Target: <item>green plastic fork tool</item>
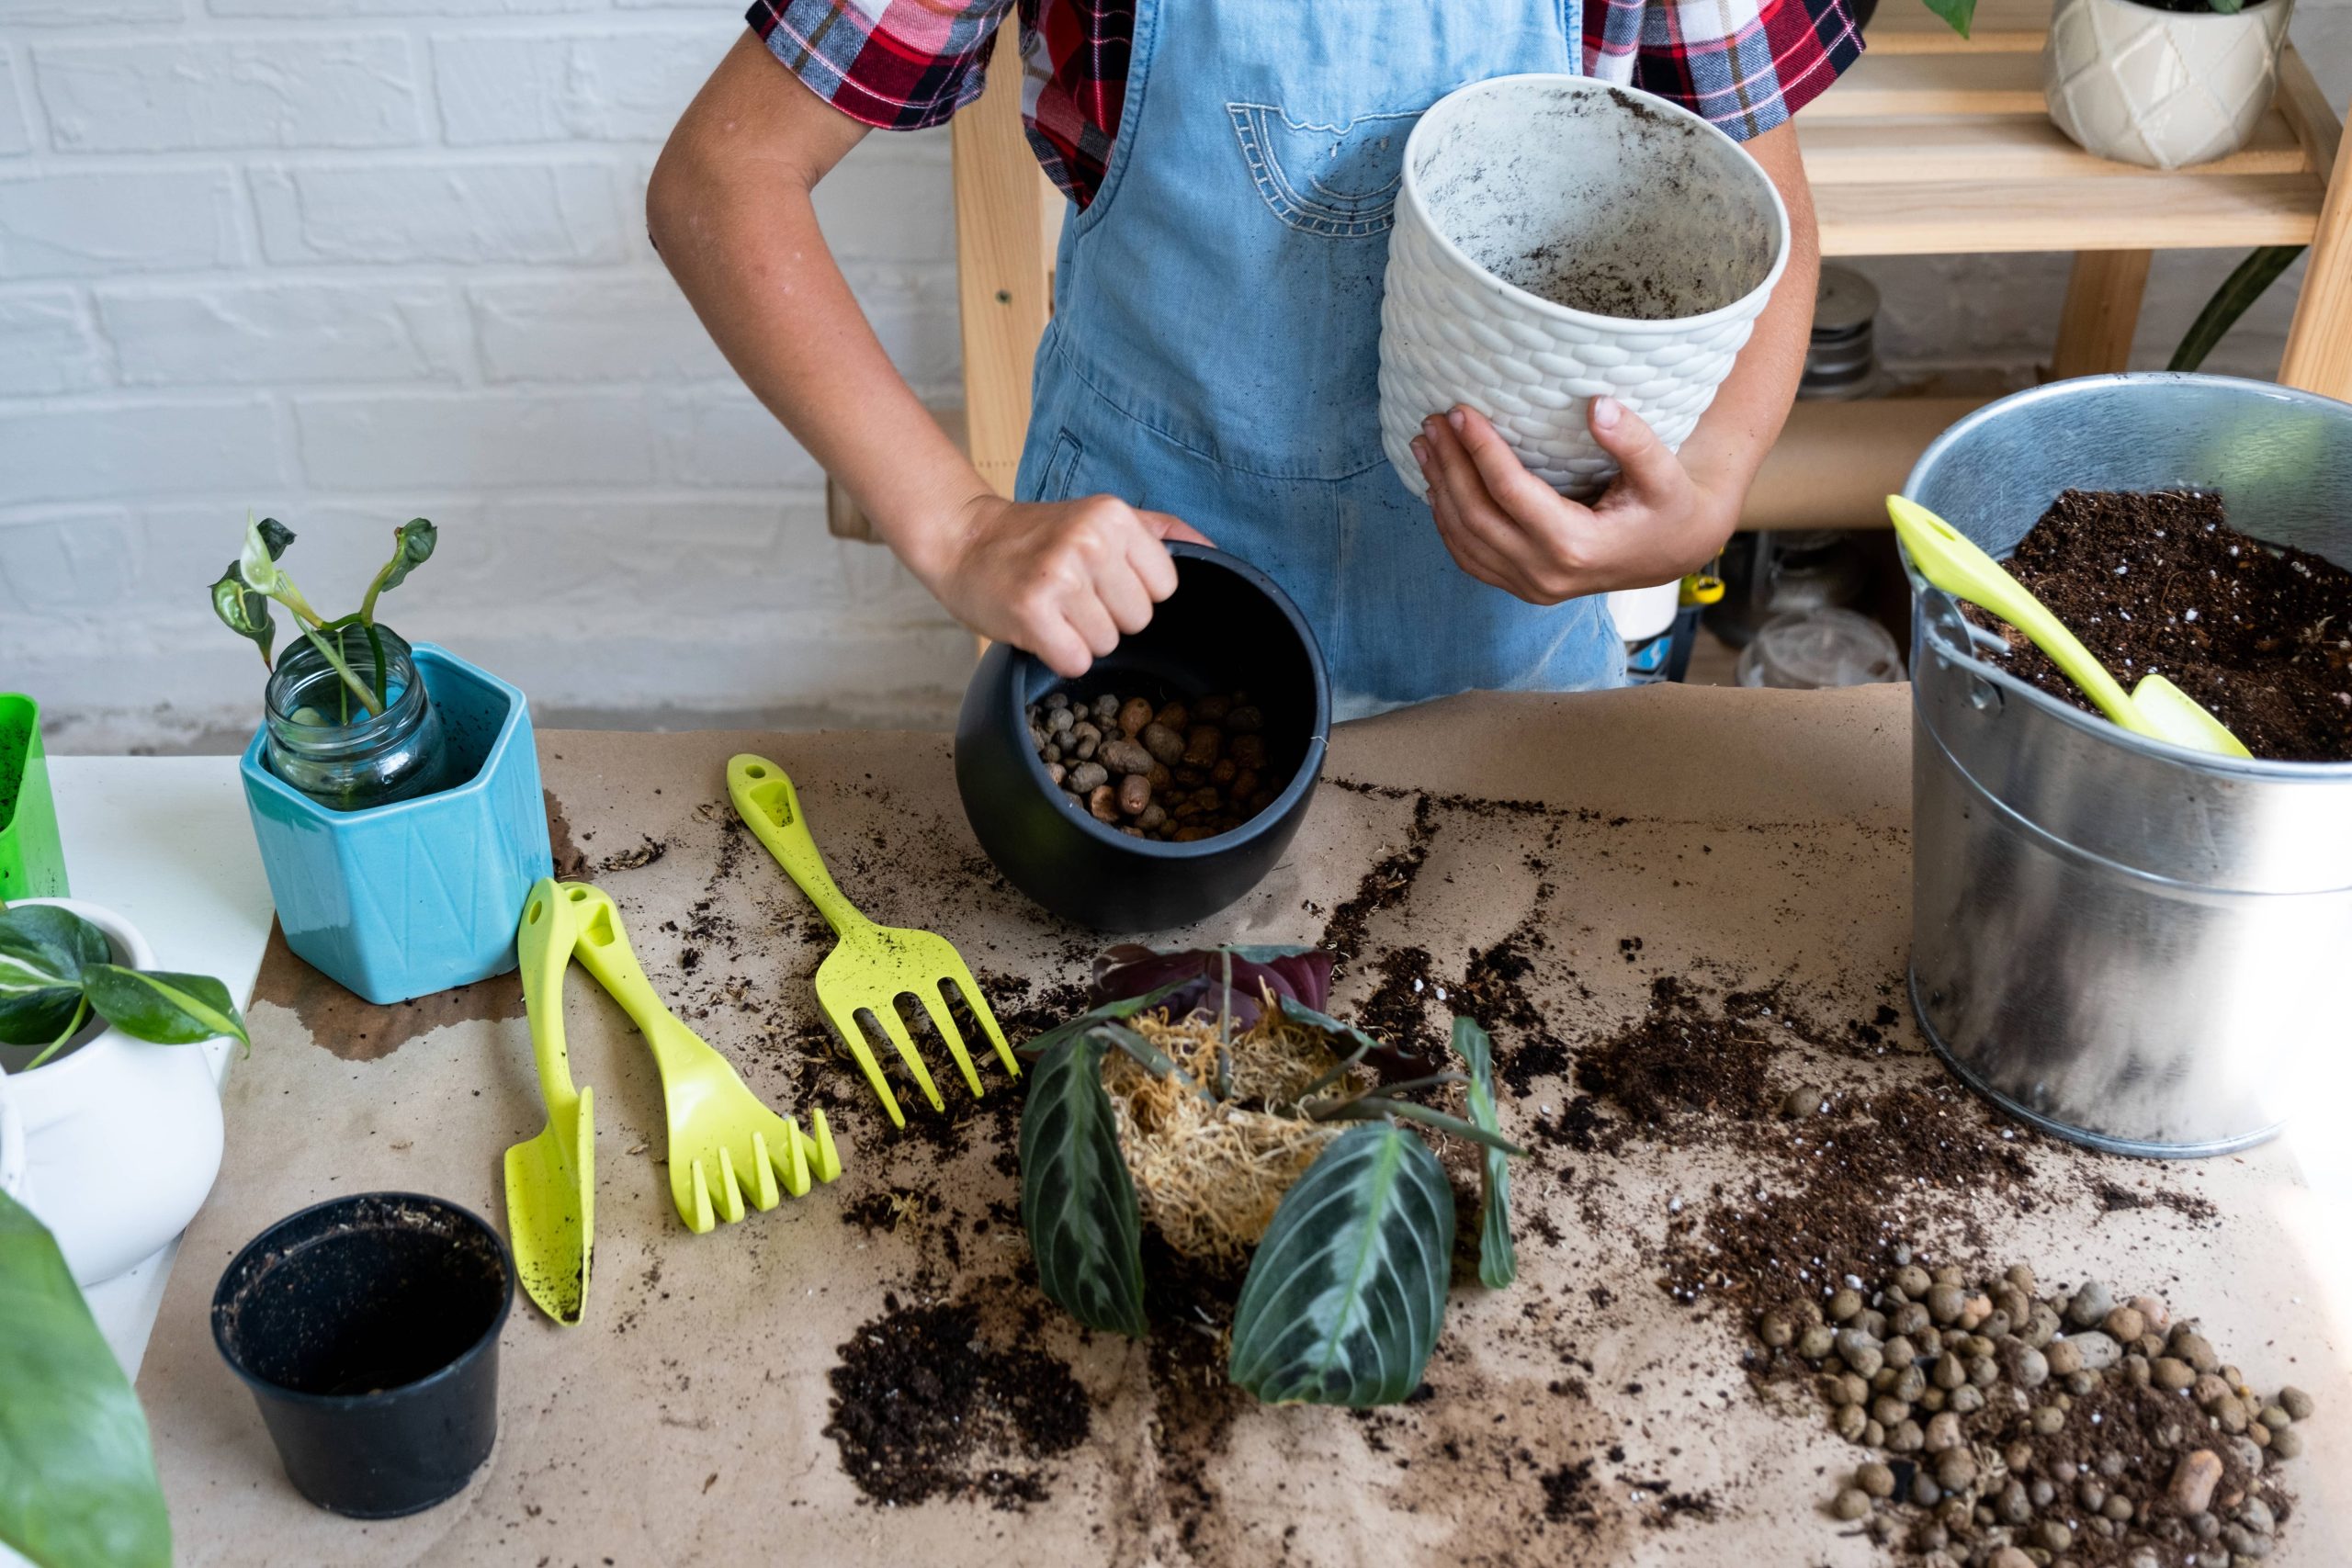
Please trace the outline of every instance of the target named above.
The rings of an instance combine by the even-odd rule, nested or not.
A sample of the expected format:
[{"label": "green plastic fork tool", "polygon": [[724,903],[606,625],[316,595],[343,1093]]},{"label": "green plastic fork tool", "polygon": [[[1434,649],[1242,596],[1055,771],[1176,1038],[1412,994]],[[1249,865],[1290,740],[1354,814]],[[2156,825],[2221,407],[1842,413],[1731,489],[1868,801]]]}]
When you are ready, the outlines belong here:
[{"label": "green plastic fork tool", "polygon": [[670,1184],[674,1204],[691,1232],[706,1235],[719,1221],[740,1223],[749,1203],[763,1212],[775,1208],[782,1195],[803,1197],[814,1182],[831,1183],[842,1172],[841,1161],[822,1110],[811,1108],[814,1137],[802,1132],[796,1119],[777,1115],[746,1088],[729,1062],[675,1016],[656,993],[635,955],[617,909],[607,894],[588,884],[564,883],[561,889],[578,921],[572,955],[631,1017],[655,1058],[664,1090]]},{"label": "green plastic fork tool", "polygon": [[1901,496],[1888,496],[1886,505],[1904,547],[1921,575],[1934,586],[2000,616],[2037,645],[2110,721],[2128,731],[2186,748],[2238,758],[2251,758],[2251,752],[2223,724],[2165,677],[2150,672],[2128,692],[2066,626],[2001,565],[1938,515]]},{"label": "green plastic fork tool", "polygon": [[951,1013],[944,988],[952,982],[1009,1074],[1019,1077],[1017,1062],[975,978],[952,944],[933,932],[876,925],[859,912],[834,884],[804,820],[791,781],[777,763],[754,754],[738,754],[728,762],[729,795],[741,818],[830,923],[838,943],[817,969],[815,987],[820,1005],[897,1126],[904,1127],[904,1115],[858,1021],[860,1012],[869,1012],[934,1111],[944,1104],[896,1005],[899,996],[912,994],[922,1005],[976,1099],[983,1095],[982,1082]]},{"label": "green plastic fork tool", "polygon": [[576,937],[575,904],[551,878],[541,878],[528,894],[517,929],[518,956],[538,1080],[548,1120],[541,1133],[504,1152],[504,1181],[510,1239],[521,1283],[529,1298],[559,1324],[576,1326],[584,1314],[594,1230],[594,1136],[593,1089],[575,1086],[570,1073],[562,1014],[562,985]]}]

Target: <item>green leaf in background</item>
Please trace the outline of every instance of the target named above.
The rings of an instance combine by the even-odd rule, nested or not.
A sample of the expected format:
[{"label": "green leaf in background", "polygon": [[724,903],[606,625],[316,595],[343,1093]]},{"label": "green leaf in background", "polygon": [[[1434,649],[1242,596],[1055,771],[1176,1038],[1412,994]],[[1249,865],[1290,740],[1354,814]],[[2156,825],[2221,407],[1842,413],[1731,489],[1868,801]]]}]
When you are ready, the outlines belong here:
[{"label": "green leaf in background", "polygon": [[[2301,244],[2256,247],[2228,276],[2205,304],[2176,349],[2166,368],[2175,372],[2195,372],[2236,322],[2306,248]],[[2233,13],[2239,6],[2232,2],[2227,8]],[[2224,8],[2216,2],[2214,10]]]},{"label": "green leaf in background", "polygon": [[1106,1043],[1088,1034],[1062,1040],[1046,1052],[1031,1071],[1021,1127],[1019,1155],[1022,1178],[1021,1212],[1045,1294],[1090,1327],[1141,1337],[1148,1332],[1144,1311],[1140,1206],[1115,1135],[1113,1111],[1099,1071]]},{"label": "green leaf in background", "polygon": [[0,910],[0,1044],[27,1045],[49,1044],[68,1026],[78,1004],[85,966],[106,962],[113,955],[103,933],[87,920],[53,906],[19,905]]},{"label": "green leaf in background", "polygon": [[1310,1403],[1363,1407],[1401,1401],[1418,1386],[1435,1342],[1444,1310],[1453,1238],[1453,1200],[1442,1169],[1421,1139],[1385,1121],[1351,1129],[1331,1143],[1283,1198],[1245,1279],[1233,1324],[1228,1374],[1233,1382],[1268,1403]]},{"label": "green leaf in background", "polygon": [[1964,39],[1969,38],[1976,0],[1923,0],[1928,9],[1949,25]]},{"label": "green leaf in background", "polygon": [[[1479,1273],[1482,1282],[1491,1289],[1504,1288],[1516,1278],[1515,1250],[1510,1224],[1508,1154],[1489,1145],[1483,1149],[1483,1191],[1480,1216]],[[1453,1045],[1468,1065],[1470,1079],[1466,1094],[1471,1121],[1483,1130],[1499,1135],[1500,1129],[1494,1083],[1491,1041],[1486,1031],[1473,1019],[1457,1015],[1453,1021]]]},{"label": "green leaf in background", "polygon": [[246,584],[242,575],[239,562],[232,561],[210,590],[212,604],[220,619],[232,631],[256,643],[266,664],[270,662],[276,626],[269,599]]},{"label": "green leaf in background", "polygon": [[414,518],[397,528],[394,552],[390,561],[381,569],[367,592],[358,616],[362,623],[372,624],[375,603],[381,592],[400,586],[409,573],[430,558],[438,541],[435,525],[424,518]]},{"label": "green leaf in background", "polygon": [[134,970],[103,962],[84,966],[81,987],[95,1010],[134,1038],[156,1043],[190,1043],[225,1035],[250,1046],[244,1024],[224,984],[214,977],[168,972]]},{"label": "green leaf in background", "polygon": [[0,1540],[42,1568],[170,1568],[169,1526],[142,1412],[124,1374],[100,1333],[52,1237],[23,1207],[0,1192]]}]

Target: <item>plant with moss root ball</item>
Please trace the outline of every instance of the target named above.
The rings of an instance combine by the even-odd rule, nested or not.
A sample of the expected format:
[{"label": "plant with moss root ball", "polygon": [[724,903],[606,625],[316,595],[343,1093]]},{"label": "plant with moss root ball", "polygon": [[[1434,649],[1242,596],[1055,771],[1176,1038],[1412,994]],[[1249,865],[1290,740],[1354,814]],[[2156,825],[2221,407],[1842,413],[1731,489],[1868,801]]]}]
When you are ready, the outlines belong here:
[{"label": "plant with moss root ball", "polygon": [[[350,722],[350,704],[355,697],[369,717],[381,715],[388,701],[386,659],[375,620],[375,606],[381,592],[400,585],[413,570],[429,560],[437,542],[437,531],[430,521],[416,517],[396,528],[393,555],[371,581],[358,610],[331,621],[320,616],[278,562],[296,535],[273,517],[249,522],[242,553],[209,588],[215,612],[230,629],[257,644],[266,667],[274,668],[271,651],[277,629],[271,603],[285,606],[303,636],[338,676],[345,691],[340,722]],[[354,625],[364,632],[374,656],[373,682],[361,679],[342,654],[342,632]],[[321,714],[311,721],[330,722]]]},{"label": "plant with moss root ball", "polygon": [[[1317,1010],[1329,989],[1329,955],[1306,948],[1222,947],[1171,955],[1119,948],[1096,971],[1098,1006],[1023,1046],[1033,1063],[1021,1129],[1022,1213],[1045,1294],[1091,1327],[1145,1337],[1141,1208],[1102,1069],[1109,1053],[1125,1054],[1148,1075],[1219,1110],[1312,1123],[1361,1122],[1327,1142],[1282,1194],[1247,1266],[1233,1323],[1227,1375],[1262,1401],[1367,1406],[1402,1401],[1419,1386],[1442,1324],[1453,1263],[1455,1205],[1444,1171],[1414,1124],[1477,1145],[1483,1156],[1478,1273],[1490,1289],[1510,1284],[1517,1269],[1509,1224],[1508,1157],[1525,1153],[1499,1132],[1490,1041],[1475,1020],[1453,1019],[1453,1046],[1464,1067],[1408,1077],[1385,1069],[1365,1089],[1355,1075],[1389,1052],[1358,1028]],[[1237,1090],[1233,1052],[1270,1027],[1310,1035],[1329,1069],[1246,1107]],[[1153,1011],[1199,1032],[1189,1072],[1134,1023]],[[1453,1084],[1465,1087],[1467,1121],[1405,1096]],[[1236,991],[1237,971],[1258,982],[1254,997]]]}]

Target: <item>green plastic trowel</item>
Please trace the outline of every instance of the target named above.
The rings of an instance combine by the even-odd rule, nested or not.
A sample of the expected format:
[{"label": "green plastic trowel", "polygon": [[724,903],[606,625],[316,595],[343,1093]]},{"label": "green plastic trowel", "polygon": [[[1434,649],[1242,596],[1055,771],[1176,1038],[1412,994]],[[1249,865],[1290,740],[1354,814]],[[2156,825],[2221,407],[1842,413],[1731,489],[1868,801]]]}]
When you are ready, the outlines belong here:
[{"label": "green plastic trowel", "polygon": [[1939,516],[1901,496],[1888,496],[1886,504],[1894,525],[1914,566],[1933,586],[1995,614],[2022,632],[2073,680],[2109,720],[2131,732],[2186,748],[2241,758],[2252,754],[2219,720],[2164,676],[2151,672],[2128,693],[2072,632],[1997,562]]}]

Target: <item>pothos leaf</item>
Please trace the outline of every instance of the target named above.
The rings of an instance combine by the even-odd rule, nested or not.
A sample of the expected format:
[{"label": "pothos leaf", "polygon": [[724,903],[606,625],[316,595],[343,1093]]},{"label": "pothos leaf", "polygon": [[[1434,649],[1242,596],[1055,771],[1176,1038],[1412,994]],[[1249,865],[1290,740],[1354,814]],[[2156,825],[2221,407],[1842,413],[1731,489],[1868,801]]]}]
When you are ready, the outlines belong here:
[{"label": "pothos leaf", "polygon": [[0,1044],[38,1045],[51,1043],[67,1027],[78,1004],[85,966],[106,962],[112,955],[105,936],[96,926],[64,909],[44,905],[20,905],[0,910]]},{"label": "pothos leaf", "polygon": [[1103,1003],[1017,1046],[1017,1055],[1025,1059],[1034,1059],[1105,1021],[1125,1020],[1160,1004],[1185,984],[1182,981],[1167,985],[1143,995]]},{"label": "pothos leaf", "polygon": [[153,1043],[191,1043],[224,1035],[250,1045],[245,1026],[225,986],[218,978],[180,973],[136,970],[106,963],[85,965],[81,988],[96,1010],[132,1037]]},{"label": "pothos leaf", "polygon": [[[273,519],[265,519],[257,523],[249,523],[246,537],[237,565],[239,575],[245,584],[259,592],[269,594],[282,591],[283,578],[275,562],[293,538],[291,533]],[[266,525],[276,530],[275,534],[264,531]]]},{"label": "pothos leaf", "polygon": [[292,530],[275,518],[264,517],[254,527],[264,544],[270,560],[279,559],[296,537]]},{"label": "pothos leaf", "polygon": [[[1482,1150],[1483,1190],[1480,1214],[1479,1269],[1481,1281],[1492,1290],[1510,1284],[1516,1274],[1515,1250],[1510,1224],[1508,1154],[1489,1145]],[[1466,1095],[1471,1122],[1487,1133],[1500,1136],[1490,1039],[1484,1028],[1469,1017],[1456,1016],[1453,1023],[1453,1045],[1467,1064],[1470,1076]]]},{"label": "pothos leaf", "polygon": [[1401,1401],[1418,1386],[1437,1337],[1444,1309],[1453,1237],[1453,1198],[1438,1160],[1419,1138],[1385,1121],[1351,1129],[1332,1142],[1283,1196],[1245,1278],[1232,1329],[1228,1377],[1263,1401],[1368,1406]]},{"label": "pothos leaf", "polygon": [[431,521],[419,517],[401,525],[396,531],[395,549],[392,558],[381,570],[368,596],[371,604],[377,593],[400,586],[411,570],[430,559],[437,542],[437,532]]},{"label": "pothos leaf", "polygon": [[274,615],[268,597],[252,589],[243,579],[239,561],[232,561],[210,590],[212,604],[220,619],[232,631],[255,642],[266,665],[270,661],[276,629]]},{"label": "pothos leaf", "polygon": [[1140,1338],[1146,1335],[1139,1203],[1116,1139],[1112,1107],[1099,1071],[1106,1043],[1088,1033],[1063,1039],[1046,1053],[1031,1072],[1021,1127],[1022,1215],[1045,1294],[1088,1326]]},{"label": "pothos leaf", "polygon": [[0,1541],[45,1568],[170,1568],[169,1526],[141,1409],[50,1234],[18,1202],[0,1192],[0,1319],[8,1328],[0,1337]]}]

